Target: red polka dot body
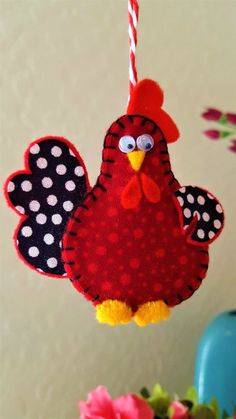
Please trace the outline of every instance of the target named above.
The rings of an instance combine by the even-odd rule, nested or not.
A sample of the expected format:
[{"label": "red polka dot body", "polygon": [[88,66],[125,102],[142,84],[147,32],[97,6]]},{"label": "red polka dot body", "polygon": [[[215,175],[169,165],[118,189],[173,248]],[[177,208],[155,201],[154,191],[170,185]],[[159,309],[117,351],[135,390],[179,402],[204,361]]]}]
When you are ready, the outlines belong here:
[{"label": "red polka dot body", "polygon": [[[62,254],[66,271],[74,286],[96,305],[108,299],[116,299],[126,302],[135,312],[140,305],[150,301],[163,300],[169,306],[173,306],[190,297],[200,285],[207,272],[208,262],[208,245],[204,243],[195,244],[189,239],[197,218],[193,216],[186,229],[182,224],[178,202],[174,194],[180,187],[171,170],[166,141],[160,129],[149,119],[139,116],[126,116],[113,123],[107,133],[104,145],[101,173],[95,186],[69,220],[63,239],[63,250]],[[136,141],[143,134],[151,135],[153,140],[153,148],[146,153],[141,167],[138,171],[134,171],[126,154],[119,149],[120,138],[131,137]],[[122,194],[134,175],[138,186],[128,191],[135,205],[128,208],[122,201]],[[142,174],[151,179],[158,189],[154,203],[149,193],[145,193],[145,187],[142,183]],[[84,257],[84,248],[88,252],[89,258]]]}]

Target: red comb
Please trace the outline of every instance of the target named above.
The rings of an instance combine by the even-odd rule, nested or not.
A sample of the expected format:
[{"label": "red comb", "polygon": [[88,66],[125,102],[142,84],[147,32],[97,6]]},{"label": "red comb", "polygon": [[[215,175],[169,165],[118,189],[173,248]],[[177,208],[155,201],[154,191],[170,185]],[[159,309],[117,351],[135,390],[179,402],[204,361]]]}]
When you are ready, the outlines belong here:
[{"label": "red comb", "polygon": [[177,140],[179,136],[179,132],[177,127],[174,122],[171,118],[161,107],[162,106],[164,97],[163,92],[159,85],[154,81],[149,79],[145,79],[137,83],[132,92],[128,106],[127,110],[127,114],[137,114],[145,116],[149,118],[155,122],[160,128],[163,132],[168,143],[173,142]]}]

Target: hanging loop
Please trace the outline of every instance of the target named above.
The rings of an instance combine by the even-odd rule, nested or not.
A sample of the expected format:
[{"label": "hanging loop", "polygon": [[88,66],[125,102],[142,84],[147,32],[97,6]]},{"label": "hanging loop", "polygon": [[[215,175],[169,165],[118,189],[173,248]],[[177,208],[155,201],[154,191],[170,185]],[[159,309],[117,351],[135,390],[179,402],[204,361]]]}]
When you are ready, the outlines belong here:
[{"label": "hanging loop", "polygon": [[133,88],[137,84],[137,80],[136,57],[137,35],[137,28],[139,11],[139,7],[138,0],[128,0],[128,13],[129,27],[128,29],[129,37],[129,89],[130,96],[131,96]]}]

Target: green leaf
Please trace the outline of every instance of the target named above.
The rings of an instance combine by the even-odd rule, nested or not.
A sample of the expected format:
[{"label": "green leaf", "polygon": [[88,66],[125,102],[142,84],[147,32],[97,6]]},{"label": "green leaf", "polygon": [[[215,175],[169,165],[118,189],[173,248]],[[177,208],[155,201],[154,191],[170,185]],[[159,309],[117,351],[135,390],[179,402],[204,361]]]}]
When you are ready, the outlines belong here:
[{"label": "green leaf", "polygon": [[225,138],[226,138],[234,133],[230,131],[221,131],[220,134],[220,138],[224,139]]},{"label": "green leaf", "polygon": [[213,398],[210,403],[210,407],[211,407],[215,414],[216,419],[220,419],[220,412],[217,400],[214,398]]},{"label": "green leaf", "polygon": [[192,402],[194,406],[197,405],[198,401],[198,395],[197,391],[194,386],[191,386],[187,391],[185,397],[183,398]]},{"label": "green leaf", "polygon": [[152,391],[152,395],[156,397],[164,397],[169,398],[169,395],[167,391],[163,388],[162,388],[160,384],[156,384],[153,389]]},{"label": "green leaf", "polygon": [[219,120],[218,123],[223,124],[223,125],[227,123],[227,118],[226,114],[223,114]]},{"label": "green leaf", "polygon": [[154,410],[155,414],[161,416],[166,415],[169,407],[170,401],[169,399],[161,397],[156,398],[155,396],[151,396],[150,398],[146,399],[146,400],[152,409]]},{"label": "green leaf", "polygon": [[208,407],[203,405],[200,405],[196,407],[194,413],[192,414],[192,418],[195,419],[216,419],[216,415],[215,414],[212,410],[212,409]]},{"label": "green leaf", "polygon": [[156,415],[162,417],[160,418],[164,418],[167,414],[167,413],[169,406],[171,400],[169,395],[166,390],[161,387],[160,384],[156,384],[153,389],[151,396],[146,399],[146,400],[150,406],[154,411]]}]

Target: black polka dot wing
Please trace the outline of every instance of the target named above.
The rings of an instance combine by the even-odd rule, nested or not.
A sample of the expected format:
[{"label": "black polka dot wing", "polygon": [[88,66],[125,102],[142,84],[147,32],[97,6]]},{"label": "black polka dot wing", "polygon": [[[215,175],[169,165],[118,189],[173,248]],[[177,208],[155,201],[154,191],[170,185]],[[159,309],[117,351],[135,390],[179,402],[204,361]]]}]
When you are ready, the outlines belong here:
[{"label": "black polka dot wing", "polygon": [[35,141],[30,145],[25,154],[25,169],[12,174],[7,180],[5,186],[5,195],[9,204],[21,217],[14,236],[17,251],[21,259],[32,268],[43,274],[59,277],[66,276],[61,256],[61,241],[68,219],[72,213],[82,202],[90,187],[85,166],[82,159],[73,145],[63,138],[55,137],[47,137]]},{"label": "black polka dot wing", "polygon": [[179,214],[180,224],[188,237],[188,241],[196,245],[210,244],[218,237],[222,230],[224,225],[224,215],[222,206],[216,198],[209,192],[201,188],[194,186],[183,186],[175,192],[174,198]]}]

